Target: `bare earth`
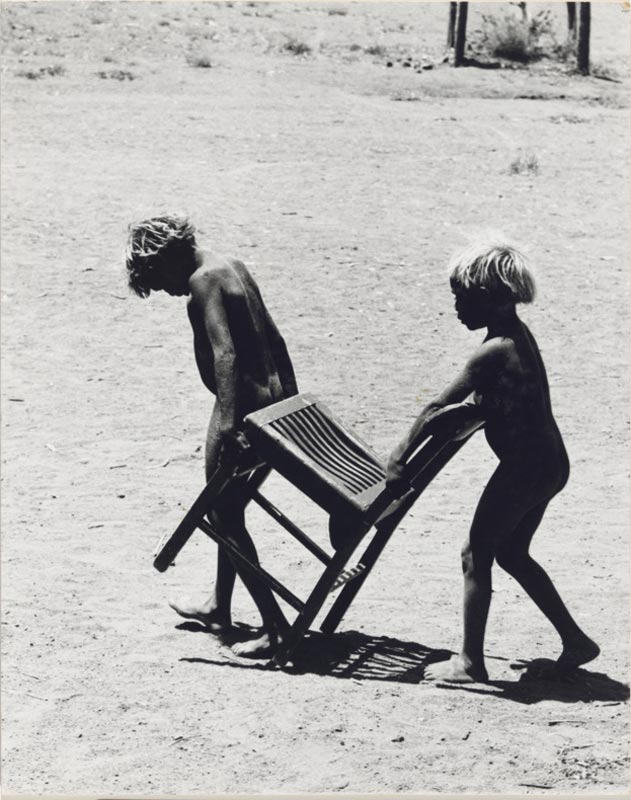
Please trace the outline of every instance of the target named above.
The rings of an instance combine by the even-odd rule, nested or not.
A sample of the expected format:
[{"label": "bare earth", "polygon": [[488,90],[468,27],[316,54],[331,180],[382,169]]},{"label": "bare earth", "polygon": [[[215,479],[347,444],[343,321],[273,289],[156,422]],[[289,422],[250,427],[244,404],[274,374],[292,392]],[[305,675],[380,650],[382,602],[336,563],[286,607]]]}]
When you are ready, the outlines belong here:
[{"label": "bare earth", "polygon": [[[3,779],[5,792],[36,794],[210,794],[222,792],[402,792],[623,793],[629,786],[629,582],[628,491],[629,286],[628,117],[629,15],[620,4],[593,4],[592,59],[605,79],[575,77],[544,61],[529,70],[453,69],[442,63],[447,4],[71,3],[3,3],[2,223]],[[120,260],[128,221],[166,208],[188,211],[211,245],[238,255],[251,267],[293,353],[302,390],[312,392],[385,456],[425,401],[448,380],[480,338],[457,324],[445,276],[446,258],[481,227],[498,227],[526,247],[536,265],[540,299],[523,313],[540,342],[549,371],[555,409],[573,464],[572,480],[550,509],[533,547],[580,623],[602,646],[602,657],[567,681],[532,680],[526,667],[558,656],[556,635],[514,582],[498,570],[488,634],[490,685],[447,689],[423,682],[423,665],[461,644],[460,546],[494,458],[479,435],[438,478],[396,535],[332,641],[312,636],[286,672],[239,659],[195,624],[181,624],[165,602],[170,596],[206,593],[214,569],[215,547],[199,533],[164,576],[150,566],[153,546],[176,523],[203,484],[202,445],[211,402],[195,371],[184,302],[157,295],[144,303],[128,294]],[[252,513],[264,561],[300,595],[312,584],[317,566],[269,520]],[[324,540],[321,515],[294,491],[275,481],[268,492],[292,517]],[[259,623],[251,602],[240,587],[235,595],[235,618],[248,626]],[[510,174],[510,163],[528,153],[537,157],[538,174]],[[564,4],[551,8],[563,39]],[[471,29],[479,28],[481,7],[473,3]]]}]

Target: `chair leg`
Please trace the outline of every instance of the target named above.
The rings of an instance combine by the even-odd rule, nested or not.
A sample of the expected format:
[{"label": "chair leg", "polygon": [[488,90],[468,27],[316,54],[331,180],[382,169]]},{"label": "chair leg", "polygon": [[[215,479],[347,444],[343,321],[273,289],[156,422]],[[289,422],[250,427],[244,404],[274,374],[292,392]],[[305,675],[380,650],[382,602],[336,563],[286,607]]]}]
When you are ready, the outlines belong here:
[{"label": "chair leg", "polygon": [[304,604],[283,585],[268,572],[262,568],[258,562],[251,561],[238,547],[225,537],[209,523],[204,520],[199,520],[199,528],[220,547],[227,552],[242,580],[241,569],[245,570],[261,583],[275,592],[286,602],[299,612],[303,610]]},{"label": "chair leg", "polygon": [[388,526],[388,528],[377,530],[366,550],[358,561],[366,567],[362,573],[344,586],[325,618],[320,628],[323,633],[328,634],[334,633],[342,618],[367,578],[381,553],[387,544],[395,528]]},{"label": "chair leg", "polygon": [[272,659],[271,663],[279,667],[284,666],[308,629],[324,603],[335,580],[346,564],[366,530],[363,529],[350,538],[348,545],[338,551],[322,574],[315,587],[305,603],[304,609],[298,616],[285,636],[282,644]]},{"label": "chair leg", "polygon": [[203,519],[213,501],[229,482],[238,466],[238,461],[230,462],[219,467],[212,476],[174,532],[168,537],[159,543],[154,558],[153,565],[158,571],[163,572],[168,568],[198,526],[199,521]]},{"label": "chair leg", "polygon": [[401,498],[393,503],[390,508],[376,524],[376,531],[359,561],[366,567],[361,575],[346,584],[331,607],[320,628],[322,632],[329,635],[334,633],[347,610],[364,583],[395,530],[418,498],[419,492],[414,491]]}]

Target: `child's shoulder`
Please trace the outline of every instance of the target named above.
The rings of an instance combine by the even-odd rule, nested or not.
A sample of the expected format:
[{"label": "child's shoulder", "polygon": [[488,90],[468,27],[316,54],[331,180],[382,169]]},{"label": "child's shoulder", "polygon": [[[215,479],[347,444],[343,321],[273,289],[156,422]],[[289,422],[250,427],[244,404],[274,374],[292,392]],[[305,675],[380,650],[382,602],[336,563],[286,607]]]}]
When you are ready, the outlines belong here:
[{"label": "child's shoulder", "polygon": [[502,337],[494,337],[484,341],[470,357],[467,363],[467,370],[474,381],[485,381],[492,376],[504,371],[511,361],[514,353],[514,343]]},{"label": "child's shoulder", "polygon": [[512,355],[515,350],[515,342],[508,337],[500,336],[495,336],[484,340],[484,341],[473,354],[471,360],[484,363],[501,361]]},{"label": "child's shoulder", "polygon": [[203,262],[191,276],[190,283],[193,292],[202,292],[212,290],[237,290],[239,286],[239,269],[246,269],[236,258],[215,253],[205,253]]}]

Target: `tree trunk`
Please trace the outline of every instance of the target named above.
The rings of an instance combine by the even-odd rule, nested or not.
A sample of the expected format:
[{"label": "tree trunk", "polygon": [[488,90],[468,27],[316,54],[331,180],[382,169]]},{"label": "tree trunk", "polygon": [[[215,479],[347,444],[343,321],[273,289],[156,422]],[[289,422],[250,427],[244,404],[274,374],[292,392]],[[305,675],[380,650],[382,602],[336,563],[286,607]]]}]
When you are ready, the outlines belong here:
[{"label": "tree trunk", "polygon": [[570,38],[576,39],[577,30],[576,21],[576,2],[567,2],[568,33]]},{"label": "tree trunk", "polygon": [[580,2],[579,21],[578,43],[577,54],[577,64],[579,72],[583,75],[589,75],[590,69],[589,60],[589,48],[591,17],[591,2]]},{"label": "tree trunk", "polygon": [[465,61],[466,30],[468,10],[468,2],[458,2],[458,9],[456,35],[454,62],[454,66],[458,67],[463,65]]},{"label": "tree trunk", "polygon": [[458,2],[449,2],[449,15],[447,39],[447,48],[453,48],[455,43],[455,33],[457,14]]}]

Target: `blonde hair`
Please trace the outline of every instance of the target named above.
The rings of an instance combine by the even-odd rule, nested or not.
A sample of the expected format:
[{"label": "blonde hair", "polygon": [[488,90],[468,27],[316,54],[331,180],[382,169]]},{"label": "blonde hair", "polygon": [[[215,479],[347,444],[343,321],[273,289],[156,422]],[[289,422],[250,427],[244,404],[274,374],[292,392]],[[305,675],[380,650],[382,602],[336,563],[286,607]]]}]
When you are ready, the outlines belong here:
[{"label": "blonde hair", "polygon": [[449,263],[450,281],[453,285],[464,289],[475,288],[483,288],[499,299],[509,298],[515,303],[529,303],[534,300],[536,292],[535,282],[525,257],[514,247],[499,241],[488,241],[474,243],[452,258]]},{"label": "blonde hair", "polygon": [[130,288],[140,296],[145,297],[149,295],[152,289],[156,288],[152,273],[156,262],[164,256],[167,249],[175,244],[187,243],[195,247],[195,228],[187,217],[179,215],[164,215],[129,224],[128,237],[124,255]]}]

